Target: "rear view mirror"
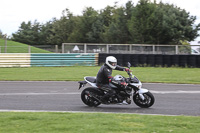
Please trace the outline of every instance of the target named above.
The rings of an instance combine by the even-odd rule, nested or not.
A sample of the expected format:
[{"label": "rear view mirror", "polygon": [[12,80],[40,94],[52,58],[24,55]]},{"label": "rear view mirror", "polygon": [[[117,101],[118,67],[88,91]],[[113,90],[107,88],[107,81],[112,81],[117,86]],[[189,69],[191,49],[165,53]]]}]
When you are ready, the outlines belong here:
[{"label": "rear view mirror", "polygon": [[131,65],[128,61],[127,66],[130,70]]}]

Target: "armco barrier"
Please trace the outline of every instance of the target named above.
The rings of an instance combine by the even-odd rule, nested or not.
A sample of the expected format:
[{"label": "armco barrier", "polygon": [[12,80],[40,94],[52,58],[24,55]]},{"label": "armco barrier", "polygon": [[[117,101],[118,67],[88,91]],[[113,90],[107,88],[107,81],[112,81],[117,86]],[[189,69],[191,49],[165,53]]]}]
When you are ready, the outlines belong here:
[{"label": "armco barrier", "polygon": [[59,53],[61,54],[56,54],[52,53],[54,54],[31,54],[31,66],[77,66],[93,66],[98,65],[98,54],[90,53],[77,53],[65,54]]},{"label": "armco barrier", "polygon": [[99,54],[99,63],[100,65],[104,63],[107,56],[114,56],[119,60],[118,64],[121,65],[126,66],[127,62],[129,62],[133,65],[131,66],[160,66],[169,67],[173,66],[186,67],[199,67],[200,69],[200,55],[165,55],[159,54],[161,55],[155,54]]},{"label": "armco barrier", "polygon": [[87,54],[86,53],[60,54],[53,54],[55,53],[49,54],[42,54],[44,53],[38,54],[26,54],[22,53],[20,54],[0,54],[0,67],[22,67],[41,66],[94,66],[98,65],[98,54],[91,53]]},{"label": "armco barrier", "polygon": [[30,54],[29,54],[21,53],[23,54],[17,53],[18,54],[12,53],[1,53],[0,56],[0,67],[30,67]]}]

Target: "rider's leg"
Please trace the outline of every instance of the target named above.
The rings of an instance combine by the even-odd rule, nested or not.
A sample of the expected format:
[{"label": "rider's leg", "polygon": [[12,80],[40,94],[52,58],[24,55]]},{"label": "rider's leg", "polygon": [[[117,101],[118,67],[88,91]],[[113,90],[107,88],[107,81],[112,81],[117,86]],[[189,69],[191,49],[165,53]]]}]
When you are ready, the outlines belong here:
[{"label": "rider's leg", "polygon": [[102,100],[101,98],[102,102],[107,102],[109,98],[114,96],[116,93],[116,91],[107,84],[103,85],[102,84],[101,89],[102,89],[107,92],[102,98]]}]

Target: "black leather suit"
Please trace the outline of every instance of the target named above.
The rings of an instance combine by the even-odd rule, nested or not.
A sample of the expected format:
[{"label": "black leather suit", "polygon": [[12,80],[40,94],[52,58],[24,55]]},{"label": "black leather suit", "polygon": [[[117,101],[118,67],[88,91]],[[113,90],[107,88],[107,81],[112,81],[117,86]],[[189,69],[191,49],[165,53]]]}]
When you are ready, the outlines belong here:
[{"label": "black leather suit", "polygon": [[[116,83],[112,78],[112,69],[106,64],[104,64],[104,66],[103,64],[98,72],[96,80],[97,86],[102,89],[106,91],[107,93],[103,98],[104,100],[108,100],[106,99],[113,96],[117,93],[116,92],[113,88],[110,87],[109,82]],[[126,69],[117,65],[115,69],[114,70],[124,71]]]}]

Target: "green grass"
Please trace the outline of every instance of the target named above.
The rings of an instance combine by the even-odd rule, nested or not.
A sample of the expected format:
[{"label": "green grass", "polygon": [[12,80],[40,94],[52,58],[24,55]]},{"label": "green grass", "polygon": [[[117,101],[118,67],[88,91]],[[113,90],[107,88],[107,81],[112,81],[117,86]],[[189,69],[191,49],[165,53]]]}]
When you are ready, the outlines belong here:
[{"label": "green grass", "polygon": [[[21,43],[16,42],[8,40],[7,41],[7,53],[28,53],[29,45],[28,45]],[[31,53],[50,53],[50,52],[45,50],[34,47],[31,46]],[[5,41],[2,39],[0,39],[0,45],[1,49],[0,53],[4,53],[5,51],[4,52],[5,45]]]},{"label": "green grass", "polygon": [[200,117],[184,116],[155,116],[147,115],[125,114],[116,114],[94,113],[56,113],[48,112],[50,113],[38,112],[0,112],[0,132],[3,133],[64,133],[62,132],[70,133],[172,133],[199,133],[200,131],[199,125],[200,121]]},{"label": "green grass", "polygon": [[[30,80],[37,81],[78,81],[83,80],[84,75],[85,76],[96,76],[97,73],[100,67],[101,66],[91,67],[86,67],[77,66],[73,67],[39,67],[21,68],[15,67],[17,68],[0,68],[0,80],[9,80],[14,81],[12,80],[25,81],[32,81]],[[137,77],[143,82],[165,83],[173,83],[196,84],[200,84],[200,77],[199,79],[200,68],[170,68],[150,67],[135,67],[130,69],[134,72],[132,73]],[[125,72],[113,70],[113,76],[117,74],[120,74],[127,77],[128,76]]]},{"label": "green grass", "polygon": [[[0,133],[41,133],[64,133],[62,132],[71,133],[138,133],[196,133],[200,132],[199,124],[200,122],[200,117],[184,116],[162,116],[146,115],[124,114],[114,114],[92,113],[69,113],[31,112],[0,112]],[[83,76],[95,76],[98,71],[100,67],[83,67],[78,66],[74,67],[40,67],[18,68],[0,68],[0,80],[39,80],[70,81],[74,81],[83,80]],[[140,67],[132,68],[134,74],[143,82],[151,82],[174,83],[179,83],[200,84],[200,77],[199,79],[200,68],[166,68]],[[125,72],[113,71],[113,75],[120,74],[127,76]]]}]

